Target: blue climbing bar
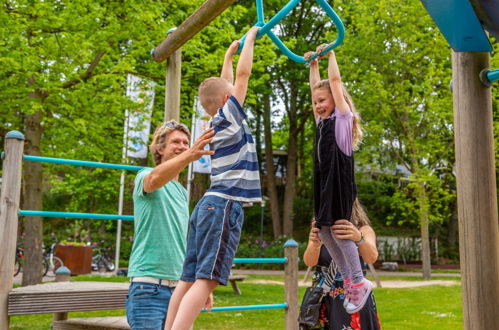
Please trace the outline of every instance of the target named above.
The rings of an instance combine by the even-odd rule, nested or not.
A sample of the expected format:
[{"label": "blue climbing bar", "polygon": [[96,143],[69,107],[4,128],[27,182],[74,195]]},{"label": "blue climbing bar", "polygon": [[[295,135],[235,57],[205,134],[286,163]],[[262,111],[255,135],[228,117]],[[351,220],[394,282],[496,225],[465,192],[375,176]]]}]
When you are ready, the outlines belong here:
[{"label": "blue climbing bar", "polygon": [[234,258],[233,263],[281,263],[287,263],[289,259],[285,258]]},{"label": "blue climbing bar", "polygon": [[99,214],[85,213],[60,212],[46,211],[21,210],[20,210],[19,211],[19,216],[35,216],[46,217],[69,218],[77,218],[92,219],[115,220],[119,220],[134,221],[134,216],[118,215]]},{"label": "blue climbing bar", "polygon": [[28,161],[49,163],[69,165],[91,167],[98,168],[115,169],[122,170],[139,171],[145,167],[139,166],[126,165],[118,164],[106,163],[86,161],[67,159],[36,156],[24,155],[23,157],[24,161]]},{"label": "blue climbing bar", "polygon": [[[265,304],[257,305],[237,306],[215,307],[211,309],[211,312],[234,311],[258,310],[271,309],[285,309],[289,306],[286,302],[281,304]],[[206,309],[203,308],[201,311],[206,313]]]}]

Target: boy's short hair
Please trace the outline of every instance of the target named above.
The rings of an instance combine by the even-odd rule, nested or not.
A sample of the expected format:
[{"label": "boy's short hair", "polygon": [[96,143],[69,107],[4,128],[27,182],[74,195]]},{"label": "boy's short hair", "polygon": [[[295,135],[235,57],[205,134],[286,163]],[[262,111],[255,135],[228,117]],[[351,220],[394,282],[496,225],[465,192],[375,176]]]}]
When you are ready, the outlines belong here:
[{"label": "boy's short hair", "polygon": [[211,77],[206,79],[200,84],[199,89],[199,99],[201,104],[205,110],[211,111],[215,110],[223,105],[221,101],[223,95],[229,94],[229,81],[223,78],[219,77]]}]

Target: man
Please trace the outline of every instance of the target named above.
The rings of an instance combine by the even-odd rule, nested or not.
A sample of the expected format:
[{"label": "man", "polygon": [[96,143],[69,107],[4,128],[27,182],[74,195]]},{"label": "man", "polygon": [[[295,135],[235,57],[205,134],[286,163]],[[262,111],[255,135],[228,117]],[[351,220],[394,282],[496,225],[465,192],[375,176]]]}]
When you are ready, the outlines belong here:
[{"label": "man", "polygon": [[187,127],[172,120],[164,123],[156,129],[150,149],[156,167],[143,169],[136,175],[133,195],[134,205],[134,242],[130,259],[128,275],[131,280],[126,306],[127,319],[132,329],[163,329],[171,295],[181,275],[185,253],[188,222],[189,218],[187,194],[185,189],[178,181],[179,174],[188,164],[204,155],[212,155],[212,151],[204,150],[205,145],[210,143],[214,134],[213,130],[208,130],[189,148],[190,133]]}]

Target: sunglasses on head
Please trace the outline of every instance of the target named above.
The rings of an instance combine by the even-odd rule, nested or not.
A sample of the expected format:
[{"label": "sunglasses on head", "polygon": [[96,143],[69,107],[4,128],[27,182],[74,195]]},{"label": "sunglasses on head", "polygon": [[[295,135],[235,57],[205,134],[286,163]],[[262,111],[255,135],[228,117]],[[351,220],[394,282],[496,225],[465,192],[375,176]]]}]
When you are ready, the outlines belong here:
[{"label": "sunglasses on head", "polygon": [[181,123],[178,123],[174,121],[170,121],[163,124],[165,125],[163,126],[174,129],[180,127],[184,128],[184,129],[188,130],[188,128],[185,124]]}]

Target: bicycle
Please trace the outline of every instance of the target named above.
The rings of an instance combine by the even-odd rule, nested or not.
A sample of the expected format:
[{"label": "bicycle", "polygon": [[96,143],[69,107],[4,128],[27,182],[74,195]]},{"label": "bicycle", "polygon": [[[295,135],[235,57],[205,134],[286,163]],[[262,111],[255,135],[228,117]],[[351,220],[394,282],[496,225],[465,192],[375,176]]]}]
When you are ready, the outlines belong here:
[{"label": "bicycle", "polygon": [[[21,271],[23,267],[24,261],[24,251],[21,247],[17,246],[16,248],[16,252],[14,270],[13,275],[14,277],[18,275]],[[49,265],[45,257],[45,255],[42,260],[42,267],[41,272],[42,270],[42,276],[45,276],[48,270]]]},{"label": "bicycle", "polygon": [[55,275],[56,270],[60,267],[64,266],[63,262],[59,257],[55,256],[55,248],[57,245],[57,243],[53,243],[50,248],[50,252],[45,252],[43,256],[44,269],[43,276],[47,275],[47,274],[50,269],[53,273]]},{"label": "bicycle", "polygon": [[103,246],[101,246],[100,245],[98,254],[94,255],[92,259],[92,270],[94,271],[98,271],[103,268],[110,272],[115,270],[116,267],[112,259]]}]

